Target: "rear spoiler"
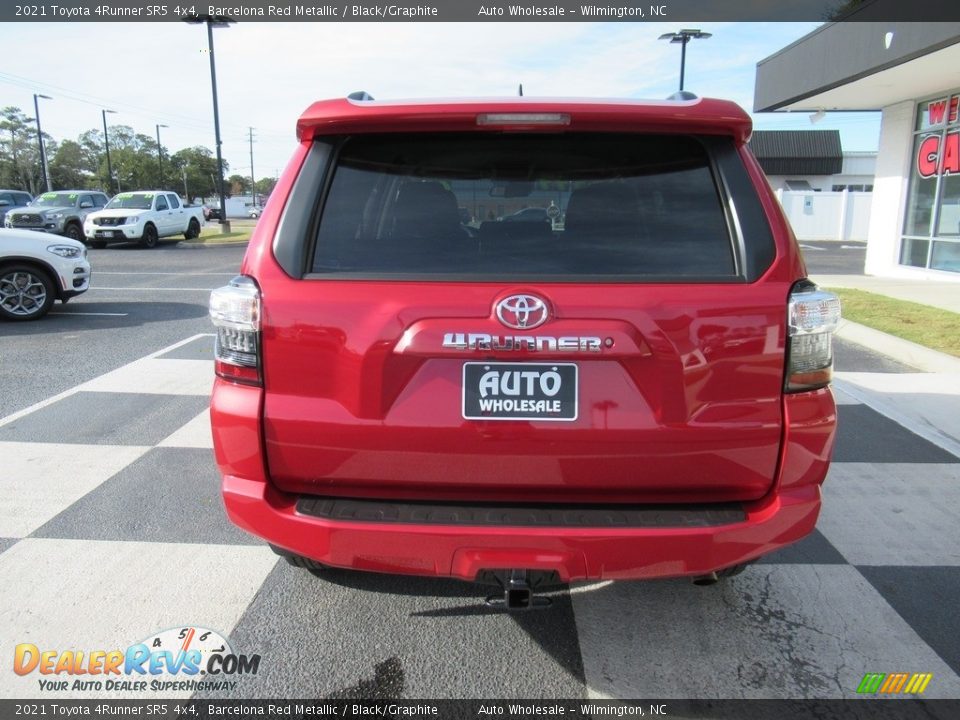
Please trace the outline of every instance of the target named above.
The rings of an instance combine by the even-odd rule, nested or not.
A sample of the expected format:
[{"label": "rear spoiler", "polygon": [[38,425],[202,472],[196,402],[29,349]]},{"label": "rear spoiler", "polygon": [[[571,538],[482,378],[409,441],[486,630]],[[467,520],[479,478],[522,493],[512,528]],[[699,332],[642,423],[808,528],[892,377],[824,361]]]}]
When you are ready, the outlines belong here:
[{"label": "rear spoiler", "polygon": [[478,116],[496,114],[561,114],[570,118],[561,129],[555,126],[523,127],[524,131],[555,132],[559,131],[644,132],[719,135],[733,136],[739,145],[749,140],[753,124],[746,112],[733,102],[714,99],[671,99],[659,101],[572,99],[547,99],[524,97],[493,99],[421,100],[407,101],[374,101],[367,96],[362,99],[343,98],[316,102],[305,111],[297,123],[297,137],[302,143],[319,136],[385,132],[425,132],[504,131],[504,126],[478,124]]}]

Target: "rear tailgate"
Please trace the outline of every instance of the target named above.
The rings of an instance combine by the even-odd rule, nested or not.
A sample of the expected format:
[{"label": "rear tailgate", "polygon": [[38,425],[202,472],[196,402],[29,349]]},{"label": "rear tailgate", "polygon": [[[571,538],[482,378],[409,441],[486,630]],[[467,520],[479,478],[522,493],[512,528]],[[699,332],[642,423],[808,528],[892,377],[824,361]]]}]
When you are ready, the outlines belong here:
[{"label": "rear tailgate", "polygon": [[[780,441],[783,362],[783,288],[763,286],[738,287],[733,299],[728,286],[606,287],[600,304],[594,287],[549,286],[541,292],[558,314],[549,331],[559,337],[597,333],[615,344],[598,354],[461,351],[441,348],[445,333],[453,329],[504,335],[490,311],[498,291],[463,284],[414,286],[408,284],[300,282],[272,296],[264,327],[265,432],[270,474],[277,486],[290,491],[377,497],[662,502],[744,500],[763,496],[774,477]],[[579,371],[578,418],[572,422],[467,420],[462,417],[462,366],[467,359],[576,364]]]},{"label": "rear tailgate", "polygon": [[[327,180],[301,179],[289,204],[274,248],[280,267],[260,274],[263,296],[264,437],[270,476],[279,488],[292,492],[362,497],[520,502],[711,502],[751,500],[765,495],[775,478],[781,438],[787,277],[768,271],[775,262],[775,244],[731,137],[574,135],[410,136],[335,137],[318,143],[313,171]],[[546,317],[517,318],[517,297],[522,310],[541,303]],[[550,371],[562,375],[563,394],[549,395],[556,381],[539,382]],[[322,208],[322,217],[294,222],[305,206]],[[291,241],[305,227],[310,227],[309,242]],[[493,398],[527,404],[478,405]],[[442,219],[456,211],[459,229]],[[301,251],[303,266],[289,267]]]}]

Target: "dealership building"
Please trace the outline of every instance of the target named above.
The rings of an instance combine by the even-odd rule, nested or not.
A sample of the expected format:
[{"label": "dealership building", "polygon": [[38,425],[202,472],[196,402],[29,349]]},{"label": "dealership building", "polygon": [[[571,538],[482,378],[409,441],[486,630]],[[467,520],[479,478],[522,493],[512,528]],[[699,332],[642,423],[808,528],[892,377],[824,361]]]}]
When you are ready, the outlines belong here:
[{"label": "dealership building", "polygon": [[882,118],[867,238],[866,273],[880,276],[960,280],[960,60],[960,23],[864,22],[828,23],[757,64],[755,112],[788,111],[815,114],[836,111],[882,111]]}]

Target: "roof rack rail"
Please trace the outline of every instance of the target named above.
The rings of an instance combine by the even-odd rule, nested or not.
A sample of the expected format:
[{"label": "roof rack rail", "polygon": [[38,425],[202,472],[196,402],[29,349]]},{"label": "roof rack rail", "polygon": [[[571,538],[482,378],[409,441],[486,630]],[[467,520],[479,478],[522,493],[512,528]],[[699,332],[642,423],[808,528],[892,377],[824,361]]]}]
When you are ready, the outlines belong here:
[{"label": "roof rack rail", "polygon": [[699,97],[694,93],[685,90],[681,90],[672,94],[666,98],[667,100],[676,101],[695,100]]},{"label": "roof rack rail", "polygon": [[347,97],[347,99],[357,101],[373,101],[374,99],[370,94],[365,91],[358,91],[350,93]]}]

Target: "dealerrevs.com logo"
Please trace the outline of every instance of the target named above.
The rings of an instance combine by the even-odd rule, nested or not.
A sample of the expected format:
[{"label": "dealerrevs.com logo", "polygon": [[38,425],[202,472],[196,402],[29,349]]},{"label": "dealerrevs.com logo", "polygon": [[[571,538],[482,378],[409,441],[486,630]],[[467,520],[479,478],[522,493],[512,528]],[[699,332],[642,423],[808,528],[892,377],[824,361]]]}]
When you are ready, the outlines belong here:
[{"label": "dealerrevs.com logo", "polygon": [[105,691],[114,692],[234,690],[238,684],[237,676],[258,674],[261,657],[257,654],[236,654],[227,639],[215,631],[202,627],[188,626],[161,631],[124,649],[62,650],[40,648],[32,643],[21,643],[15,646],[13,669],[20,676],[37,675],[40,691]]}]

